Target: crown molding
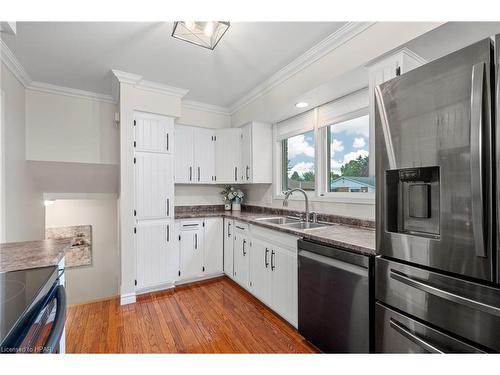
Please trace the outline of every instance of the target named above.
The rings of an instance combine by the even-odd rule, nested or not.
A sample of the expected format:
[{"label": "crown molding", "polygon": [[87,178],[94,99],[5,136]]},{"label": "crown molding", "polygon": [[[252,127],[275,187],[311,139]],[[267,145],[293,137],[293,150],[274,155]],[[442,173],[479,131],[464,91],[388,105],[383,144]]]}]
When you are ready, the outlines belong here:
[{"label": "crown molding", "polygon": [[132,84],[135,85],[141,81],[143,76],[139,75],[130,73],[114,69],[111,69],[112,74],[115,76],[120,83]]},{"label": "crown molding", "polygon": [[379,63],[384,61],[384,60],[390,56],[393,56],[398,54],[403,53],[409,56],[420,64],[423,65],[429,62],[427,60],[406,47],[402,47],[388,52],[374,59],[367,62],[364,66],[368,68],[371,68]]},{"label": "crown molding", "polygon": [[116,104],[117,102],[111,95],[98,93],[82,90],[64,87],[43,82],[33,81],[25,88],[30,90],[35,91],[66,96],[78,98],[82,98],[97,101],[109,103]]},{"label": "crown molding", "polygon": [[0,39],[0,50],[1,60],[12,73],[19,81],[22,85],[26,87],[30,84],[32,80],[30,76],[19,61],[8,47],[3,40]]},{"label": "crown molding", "polygon": [[189,100],[183,100],[182,102],[182,106],[190,109],[208,112],[225,115],[230,115],[229,109],[225,107],[214,105],[209,104],[201,102]]},{"label": "crown molding", "polygon": [[377,22],[349,22],[343,26],[288,64],[234,103],[229,108],[231,114],[233,114],[245,106],[249,104],[275,87],[287,80],[291,77],[331,52],[374,25]]},{"label": "crown molding", "polygon": [[143,80],[143,76],[118,70],[112,69],[111,71],[116,78],[120,83],[130,84],[140,89],[178,97],[183,98],[189,91],[189,90],[151,81]]}]

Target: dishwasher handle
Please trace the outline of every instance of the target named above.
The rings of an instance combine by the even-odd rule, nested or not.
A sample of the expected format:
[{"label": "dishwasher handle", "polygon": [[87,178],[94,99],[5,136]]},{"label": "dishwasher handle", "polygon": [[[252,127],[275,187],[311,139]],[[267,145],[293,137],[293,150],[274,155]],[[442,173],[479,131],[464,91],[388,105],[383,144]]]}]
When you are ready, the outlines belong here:
[{"label": "dishwasher handle", "polygon": [[308,251],[304,250],[299,250],[299,261],[301,257],[307,259],[320,263],[325,264],[329,266],[362,276],[368,277],[368,269],[364,267],[351,263],[333,258],[322,255]]}]

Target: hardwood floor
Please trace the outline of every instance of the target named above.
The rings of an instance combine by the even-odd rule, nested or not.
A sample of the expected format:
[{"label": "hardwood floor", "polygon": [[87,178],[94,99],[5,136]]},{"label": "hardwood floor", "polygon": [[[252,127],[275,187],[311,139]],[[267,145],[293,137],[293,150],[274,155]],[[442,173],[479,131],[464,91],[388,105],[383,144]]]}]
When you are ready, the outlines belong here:
[{"label": "hardwood floor", "polygon": [[135,304],[120,306],[118,298],[88,304],[69,307],[66,328],[66,353],[315,353],[314,349],[300,336],[296,330],[260,302],[229,279],[224,277],[209,281],[178,287],[173,291],[158,292],[140,296]]}]

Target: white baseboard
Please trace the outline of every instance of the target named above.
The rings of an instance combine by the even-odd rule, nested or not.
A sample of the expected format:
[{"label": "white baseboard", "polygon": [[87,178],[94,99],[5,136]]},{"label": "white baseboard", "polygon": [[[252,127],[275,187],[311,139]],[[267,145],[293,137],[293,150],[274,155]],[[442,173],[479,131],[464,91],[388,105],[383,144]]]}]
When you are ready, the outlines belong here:
[{"label": "white baseboard", "polygon": [[136,294],[138,295],[147,293],[160,291],[165,290],[167,290],[175,287],[175,284],[173,283],[164,283],[166,284],[154,285],[156,286],[147,287],[139,289],[136,290]]},{"label": "white baseboard", "polygon": [[145,288],[139,289],[134,293],[122,294],[120,297],[120,304],[122,305],[131,304],[136,302],[136,296],[147,293],[154,292],[171,289],[177,286],[183,285],[195,282],[207,280],[219,277],[224,276],[224,273],[216,273],[218,274],[207,275],[202,277],[194,278],[190,279],[180,280],[174,283],[163,284]]},{"label": "white baseboard", "polygon": [[122,305],[131,304],[136,302],[136,293],[130,293],[126,294],[122,294],[120,297],[120,304]]},{"label": "white baseboard", "polygon": [[224,276],[224,273],[218,273],[216,274],[208,275],[201,277],[186,279],[177,281],[174,286],[178,286],[196,282],[201,281],[207,280],[219,277]]}]

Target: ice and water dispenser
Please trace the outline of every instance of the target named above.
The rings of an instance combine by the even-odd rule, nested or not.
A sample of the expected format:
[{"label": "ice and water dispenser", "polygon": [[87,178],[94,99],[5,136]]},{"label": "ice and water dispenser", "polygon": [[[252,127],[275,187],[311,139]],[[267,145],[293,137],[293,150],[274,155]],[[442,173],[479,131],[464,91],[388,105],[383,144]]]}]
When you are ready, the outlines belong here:
[{"label": "ice and water dispenser", "polygon": [[414,235],[433,238],[438,238],[440,233],[439,221],[440,193],[440,178],[439,167],[434,166],[430,167],[411,168],[386,171],[386,215],[387,231],[391,232]]}]

